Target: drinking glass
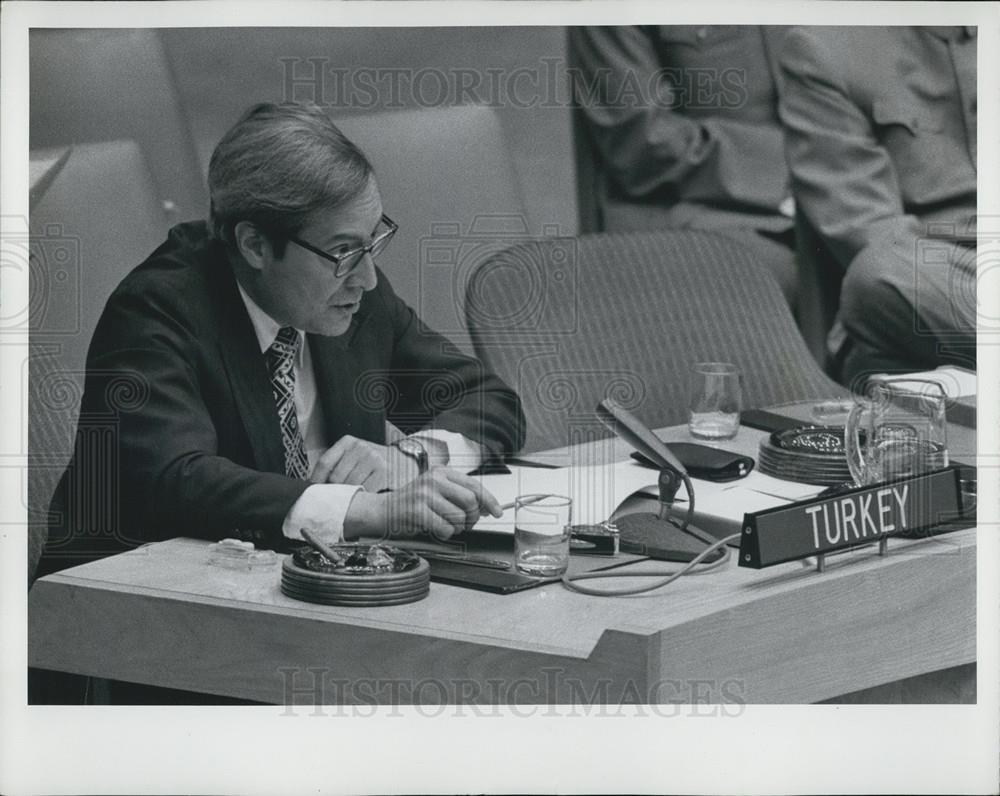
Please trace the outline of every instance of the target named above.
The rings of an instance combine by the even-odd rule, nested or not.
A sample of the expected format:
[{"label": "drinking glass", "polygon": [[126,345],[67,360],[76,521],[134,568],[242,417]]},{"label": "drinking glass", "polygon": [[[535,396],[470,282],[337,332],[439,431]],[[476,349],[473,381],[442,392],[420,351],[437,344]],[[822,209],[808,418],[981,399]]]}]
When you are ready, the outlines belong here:
[{"label": "drinking glass", "polygon": [[516,497],[515,505],[515,565],[520,573],[537,576],[558,576],[564,573],[568,567],[570,530],[572,519],[572,499],[566,496],[533,494]]},{"label": "drinking glass", "polygon": [[690,380],[689,405],[689,431],[693,437],[709,440],[721,440],[733,438],[738,433],[741,405],[740,371],[732,364],[721,362],[697,362],[692,367]]}]

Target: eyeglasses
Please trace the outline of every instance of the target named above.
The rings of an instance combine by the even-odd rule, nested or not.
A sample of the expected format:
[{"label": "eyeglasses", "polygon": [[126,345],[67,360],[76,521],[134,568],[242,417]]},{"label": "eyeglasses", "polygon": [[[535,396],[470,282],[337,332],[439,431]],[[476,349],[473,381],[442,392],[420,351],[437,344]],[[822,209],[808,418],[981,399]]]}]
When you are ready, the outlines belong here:
[{"label": "eyeglasses", "polygon": [[295,236],[287,235],[288,240],[309,251],[335,264],[334,275],[339,278],[346,275],[358,265],[366,254],[374,258],[380,254],[387,246],[398,229],[398,225],[383,213],[379,222],[385,225],[386,229],[374,237],[370,244],[363,246],[338,254],[330,254],[318,248]]}]

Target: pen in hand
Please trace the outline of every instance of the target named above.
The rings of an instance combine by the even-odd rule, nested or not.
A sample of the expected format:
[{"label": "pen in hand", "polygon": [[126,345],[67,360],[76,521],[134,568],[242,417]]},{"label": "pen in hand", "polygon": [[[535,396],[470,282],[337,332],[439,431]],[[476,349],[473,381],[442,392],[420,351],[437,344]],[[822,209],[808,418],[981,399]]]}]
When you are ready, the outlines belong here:
[{"label": "pen in hand", "polygon": [[545,499],[552,496],[547,494],[541,494],[537,495],[533,495],[524,499],[520,499],[504,504],[499,507],[504,512],[513,508],[516,506],[519,500],[522,505],[528,505]]}]

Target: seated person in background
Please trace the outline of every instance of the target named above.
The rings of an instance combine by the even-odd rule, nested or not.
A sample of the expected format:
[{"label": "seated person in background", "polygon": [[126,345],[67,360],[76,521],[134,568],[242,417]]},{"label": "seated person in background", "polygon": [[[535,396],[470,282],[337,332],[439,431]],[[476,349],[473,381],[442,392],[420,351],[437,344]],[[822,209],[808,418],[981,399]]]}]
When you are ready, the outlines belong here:
[{"label": "seated person in background", "polygon": [[777,108],[778,78],[777,53],[786,28],[749,26],[570,27],[570,61],[580,72],[572,76],[575,95],[597,154],[597,203],[601,230],[620,231],[690,228],[735,234],[742,243],[750,245],[775,276],[793,307],[798,282],[794,234],[794,211]]},{"label": "seated person in background", "polygon": [[923,370],[951,362],[975,369],[976,99],[976,29],[917,27],[796,28],[787,35],[781,61],[784,75],[781,109],[797,206],[845,271],[839,317],[848,336],[841,350],[842,380],[848,385],[874,372]]},{"label": "seated person in background", "polygon": [[[373,260],[390,241],[397,226],[385,215],[371,164],[317,106],[306,104],[260,105],[250,109],[216,146],[210,165],[211,224],[196,222],[174,226],[166,242],[122,281],[107,303],[92,340],[74,457],[57,489],[42,574],[137,544],[176,536],[237,537],[280,550],[306,528],[328,542],[367,536],[382,538],[425,531],[444,539],[474,524],[483,512],[501,514],[495,499],[466,471],[521,446],[524,422],[517,395],[475,358],[461,355],[445,338],[421,325],[413,310],[397,297]],[[398,428],[394,445],[386,434]]]}]

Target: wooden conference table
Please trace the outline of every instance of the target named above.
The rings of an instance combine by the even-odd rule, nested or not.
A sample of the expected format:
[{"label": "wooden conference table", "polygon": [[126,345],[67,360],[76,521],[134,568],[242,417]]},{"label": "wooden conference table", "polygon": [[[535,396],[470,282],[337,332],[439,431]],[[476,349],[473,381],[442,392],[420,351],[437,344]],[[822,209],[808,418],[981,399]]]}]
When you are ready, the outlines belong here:
[{"label": "wooden conference table", "polygon": [[[968,529],[921,541],[890,540],[890,555],[881,559],[872,547],[831,558],[823,574],[795,562],[762,570],[737,568],[734,555],[725,569],[682,579],[649,594],[611,599],[576,594],[555,583],[504,596],[432,582],[428,598],[408,605],[362,609],[312,605],[287,598],[279,592],[279,568],[237,572],[207,565],[205,542],[179,538],[71,569],[37,580],[29,595],[29,666],[277,704],[604,703],[811,703],[976,660],[976,529]],[[948,438],[953,460],[974,464],[975,430],[952,425]],[[744,427],[724,447],[754,456],[764,432]],[[537,461],[566,463],[587,455],[587,445],[538,455]],[[661,430],[669,440],[689,440],[686,427]],[[629,566],[659,570],[675,565],[646,560]],[[626,459],[629,449],[615,441],[615,453]],[[614,582],[615,586],[650,582],[630,579]]]}]

